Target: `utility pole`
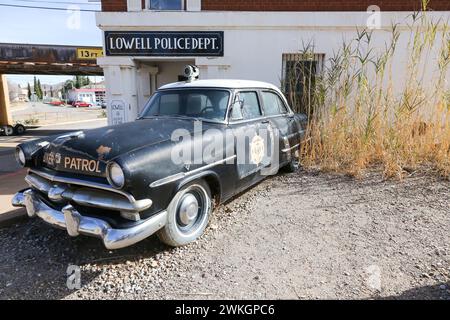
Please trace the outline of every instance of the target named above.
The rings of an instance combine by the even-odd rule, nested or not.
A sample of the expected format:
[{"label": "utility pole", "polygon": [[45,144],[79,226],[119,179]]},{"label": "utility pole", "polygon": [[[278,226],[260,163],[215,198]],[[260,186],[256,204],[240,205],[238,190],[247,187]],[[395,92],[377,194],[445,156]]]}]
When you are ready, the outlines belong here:
[{"label": "utility pole", "polygon": [[9,110],[9,97],[8,86],[6,77],[7,76],[2,74],[1,76],[0,74],[0,125],[10,125],[12,122],[11,116]]}]

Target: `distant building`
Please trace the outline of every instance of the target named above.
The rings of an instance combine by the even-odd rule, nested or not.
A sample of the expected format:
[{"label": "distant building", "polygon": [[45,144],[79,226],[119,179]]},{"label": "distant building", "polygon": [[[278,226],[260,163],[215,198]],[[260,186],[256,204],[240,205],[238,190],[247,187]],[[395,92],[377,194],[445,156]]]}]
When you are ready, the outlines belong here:
[{"label": "distant building", "polygon": [[22,88],[20,85],[10,82],[8,83],[9,91],[9,100],[12,102],[24,102],[28,101],[28,91],[26,88]]},{"label": "distant building", "polygon": [[28,90],[23,88],[20,88],[20,89],[18,93],[17,100],[21,102],[27,102],[28,100]]},{"label": "distant building", "polygon": [[94,85],[88,88],[73,89],[68,92],[68,99],[70,103],[76,101],[81,101],[95,105],[100,105],[105,103],[106,97],[105,99],[106,92],[105,88],[97,85],[98,86]]},{"label": "distant building", "polygon": [[44,98],[56,98],[60,99],[61,97],[61,91],[63,87],[63,83],[58,83],[60,84],[47,85],[49,84],[42,84],[41,86]]}]

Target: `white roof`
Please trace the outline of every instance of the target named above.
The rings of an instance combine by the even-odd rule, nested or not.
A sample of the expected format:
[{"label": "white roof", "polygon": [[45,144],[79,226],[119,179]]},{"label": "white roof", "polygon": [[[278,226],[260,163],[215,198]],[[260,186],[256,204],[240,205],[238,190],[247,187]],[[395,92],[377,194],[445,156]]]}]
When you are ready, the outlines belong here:
[{"label": "white roof", "polygon": [[159,88],[161,90],[167,89],[188,88],[206,88],[204,87],[213,88],[225,88],[232,89],[255,88],[272,89],[280,92],[279,88],[269,83],[257,81],[243,80],[214,79],[209,80],[197,80],[190,82],[178,82],[165,85]]}]

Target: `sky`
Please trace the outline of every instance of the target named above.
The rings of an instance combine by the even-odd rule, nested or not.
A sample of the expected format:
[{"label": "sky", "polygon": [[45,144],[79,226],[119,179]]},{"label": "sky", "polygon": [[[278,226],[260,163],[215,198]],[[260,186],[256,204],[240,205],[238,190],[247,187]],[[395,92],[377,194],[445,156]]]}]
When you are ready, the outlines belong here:
[{"label": "sky", "polygon": [[[79,12],[72,10],[78,8],[82,10],[100,10],[100,3],[94,3],[87,0],[0,0],[0,42],[13,43],[51,44],[68,45],[102,46],[101,30],[96,27],[94,12]],[[53,84],[64,81],[71,77],[63,76],[45,76],[39,75],[40,83]],[[15,75],[7,78],[14,82],[25,85],[28,82],[33,82],[33,76]],[[23,6],[63,8],[61,11],[24,8],[17,8],[1,6],[3,4]]]}]

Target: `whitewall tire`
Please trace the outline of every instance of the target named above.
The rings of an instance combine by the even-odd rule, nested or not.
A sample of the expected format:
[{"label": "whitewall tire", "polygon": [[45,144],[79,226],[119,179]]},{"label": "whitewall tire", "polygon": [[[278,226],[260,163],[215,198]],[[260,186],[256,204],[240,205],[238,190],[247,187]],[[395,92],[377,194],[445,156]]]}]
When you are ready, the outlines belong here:
[{"label": "whitewall tire", "polygon": [[212,200],[210,188],[204,180],[199,180],[190,183],[182,188],[175,196],[168,207],[168,221],[164,228],[158,232],[159,239],[164,243],[170,246],[177,247],[186,245],[198,239],[204,232],[208,224],[212,210]]}]

